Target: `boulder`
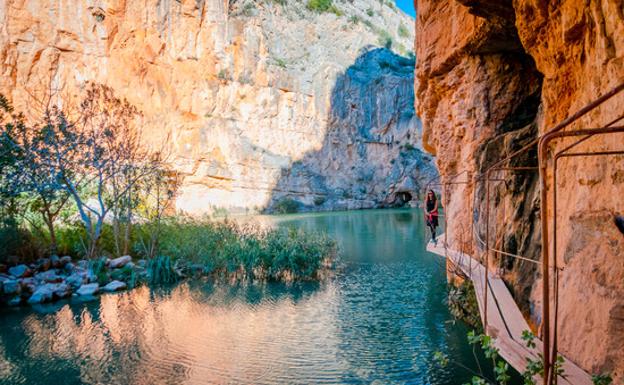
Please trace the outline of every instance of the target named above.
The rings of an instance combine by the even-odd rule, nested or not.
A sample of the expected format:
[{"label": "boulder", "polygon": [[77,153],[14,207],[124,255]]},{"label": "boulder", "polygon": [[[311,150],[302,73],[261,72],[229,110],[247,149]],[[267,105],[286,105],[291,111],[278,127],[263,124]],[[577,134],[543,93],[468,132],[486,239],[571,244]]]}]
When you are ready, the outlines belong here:
[{"label": "boulder", "polygon": [[50,257],[50,261],[52,265],[54,268],[58,268],[62,266],[61,265],[60,259],[57,255],[53,255]]},{"label": "boulder", "polygon": [[127,287],[126,283],[119,281],[116,280],[109,283],[102,288],[102,291],[107,292],[114,292],[122,290],[125,290]]},{"label": "boulder", "polygon": [[99,284],[95,283],[91,283],[89,284],[84,284],[75,292],[80,296],[87,296],[96,294],[99,290]]},{"label": "boulder", "polygon": [[65,283],[76,289],[83,285],[87,280],[87,276],[85,273],[77,272],[72,274],[65,279]]},{"label": "boulder", "polygon": [[86,271],[89,267],[89,262],[86,260],[85,259],[78,261],[77,266]]},{"label": "boulder", "polygon": [[29,278],[24,278],[20,280],[19,281],[23,292],[24,291],[25,291],[29,293],[34,293],[34,290],[35,292],[37,286],[36,281],[33,277],[27,277]]},{"label": "boulder", "polygon": [[69,262],[70,263],[66,263],[63,267],[63,269],[66,273],[70,274],[76,271],[76,267],[73,263]]},{"label": "boulder", "polygon": [[50,259],[46,258],[41,258],[43,259],[39,259],[36,264],[36,270],[41,271],[46,271],[50,269],[52,265]]},{"label": "boulder", "polygon": [[49,270],[47,271],[41,272],[36,274],[34,278],[39,281],[49,283],[55,283],[62,282],[62,277],[57,274],[55,270]]},{"label": "boulder", "polygon": [[19,306],[21,303],[21,297],[19,296],[15,296],[8,301],[8,305],[11,306]]},{"label": "boulder", "polygon": [[55,284],[50,284],[52,290],[55,298],[65,298],[70,296],[72,292],[70,286],[64,283],[57,283]]},{"label": "boulder", "polygon": [[21,292],[21,288],[20,281],[16,280],[8,280],[3,282],[3,290],[5,294],[18,294]]},{"label": "boulder", "polygon": [[126,255],[109,261],[109,266],[111,269],[120,268],[124,267],[126,264],[132,261],[132,259],[130,256]]},{"label": "boulder", "polygon": [[30,276],[31,272],[31,270],[26,265],[22,264],[9,268],[8,270],[9,274],[15,277],[20,278]]},{"label": "boulder", "polygon": [[53,292],[52,284],[46,284],[37,288],[28,300],[28,303],[33,304],[48,302],[52,300],[54,295],[54,290]]},{"label": "boulder", "polygon": [[65,266],[70,263],[72,262],[72,260],[71,256],[64,256],[60,258],[60,264],[61,266]]}]

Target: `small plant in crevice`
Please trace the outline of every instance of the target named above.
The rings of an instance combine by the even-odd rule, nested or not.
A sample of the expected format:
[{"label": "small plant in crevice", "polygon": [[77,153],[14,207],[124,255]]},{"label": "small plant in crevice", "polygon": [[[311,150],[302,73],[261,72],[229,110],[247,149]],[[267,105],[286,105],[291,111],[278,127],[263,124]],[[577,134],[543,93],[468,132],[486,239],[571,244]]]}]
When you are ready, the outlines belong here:
[{"label": "small plant in crevice", "polygon": [[218,73],[217,76],[219,79],[224,80],[228,80],[229,78],[227,71],[225,69],[221,69]]},{"label": "small plant in crevice", "polygon": [[609,385],[613,383],[613,380],[611,376],[607,374],[600,374],[596,375],[592,375],[592,383],[595,385]]},{"label": "small plant in crevice", "polygon": [[348,18],[350,19],[348,19],[351,24],[359,24],[360,20],[361,21],[360,17],[356,15],[353,15]]},{"label": "small plant in crevice", "polygon": [[283,68],[287,68],[287,62],[285,59],[279,58],[274,58],[274,64],[279,67]]}]

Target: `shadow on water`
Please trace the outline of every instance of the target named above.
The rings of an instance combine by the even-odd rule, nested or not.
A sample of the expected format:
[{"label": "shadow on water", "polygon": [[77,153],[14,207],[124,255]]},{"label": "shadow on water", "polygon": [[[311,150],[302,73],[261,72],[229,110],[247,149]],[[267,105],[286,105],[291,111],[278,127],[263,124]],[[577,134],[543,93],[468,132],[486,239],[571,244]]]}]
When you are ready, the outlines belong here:
[{"label": "shadow on water", "polygon": [[331,95],[325,135],[319,149],[307,153],[300,159],[291,164],[290,169],[284,169],[273,190],[266,212],[285,212],[353,209],[400,206],[418,198],[420,190],[426,180],[437,174],[431,156],[420,150],[420,122],[414,111],[414,60],[400,56],[385,48],[364,49],[354,63],[337,77]]}]

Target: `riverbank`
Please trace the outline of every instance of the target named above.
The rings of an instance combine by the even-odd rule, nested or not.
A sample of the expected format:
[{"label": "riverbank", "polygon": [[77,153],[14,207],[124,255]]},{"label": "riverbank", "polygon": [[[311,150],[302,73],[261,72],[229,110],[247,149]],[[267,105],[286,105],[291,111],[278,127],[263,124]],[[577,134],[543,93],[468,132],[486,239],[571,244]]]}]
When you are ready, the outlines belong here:
[{"label": "riverbank", "polygon": [[[99,258],[88,260],[78,253],[61,257],[56,255],[40,258],[30,263],[21,263],[10,266],[0,263],[0,304],[11,306],[44,303],[71,297],[91,297],[101,293],[120,291],[146,285],[170,284],[186,278],[203,277],[233,281],[256,280],[291,282],[301,280],[321,280],[332,270],[337,254],[336,242],[323,234],[294,229],[280,229],[263,227],[253,222],[241,224],[226,220],[219,222],[186,218],[168,218],[157,224],[147,223],[134,226],[129,239],[135,251],[134,257],[129,254],[114,258],[111,252],[112,235],[108,229],[104,232]],[[78,250],[80,241],[80,227],[72,227],[59,232],[59,244],[62,250]],[[149,243],[156,232],[158,241]]]}]

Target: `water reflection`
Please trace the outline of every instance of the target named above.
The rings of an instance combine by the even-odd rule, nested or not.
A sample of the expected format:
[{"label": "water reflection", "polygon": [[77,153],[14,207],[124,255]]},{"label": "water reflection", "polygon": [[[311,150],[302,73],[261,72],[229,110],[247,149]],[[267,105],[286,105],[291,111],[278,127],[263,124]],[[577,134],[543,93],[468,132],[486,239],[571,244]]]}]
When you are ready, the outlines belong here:
[{"label": "water reflection", "polygon": [[338,239],[348,264],[332,281],[319,284],[249,284],[232,286],[201,281],[188,282],[166,289],[153,290],[143,287],[130,292],[103,296],[96,302],[60,304],[60,309],[37,313],[25,309],[0,313],[0,384],[7,384],[249,384],[370,384],[456,384],[469,380],[469,373],[436,367],[431,360],[434,351],[441,350],[460,362],[471,363],[471,354],[465,342],[465,328],[449,323],[450,317],[444,304],[444,269],[436,257],[423,252],[421,217],[414,211],[371,211],[367,212],[280,217],[277,225],[326,230]]}]

